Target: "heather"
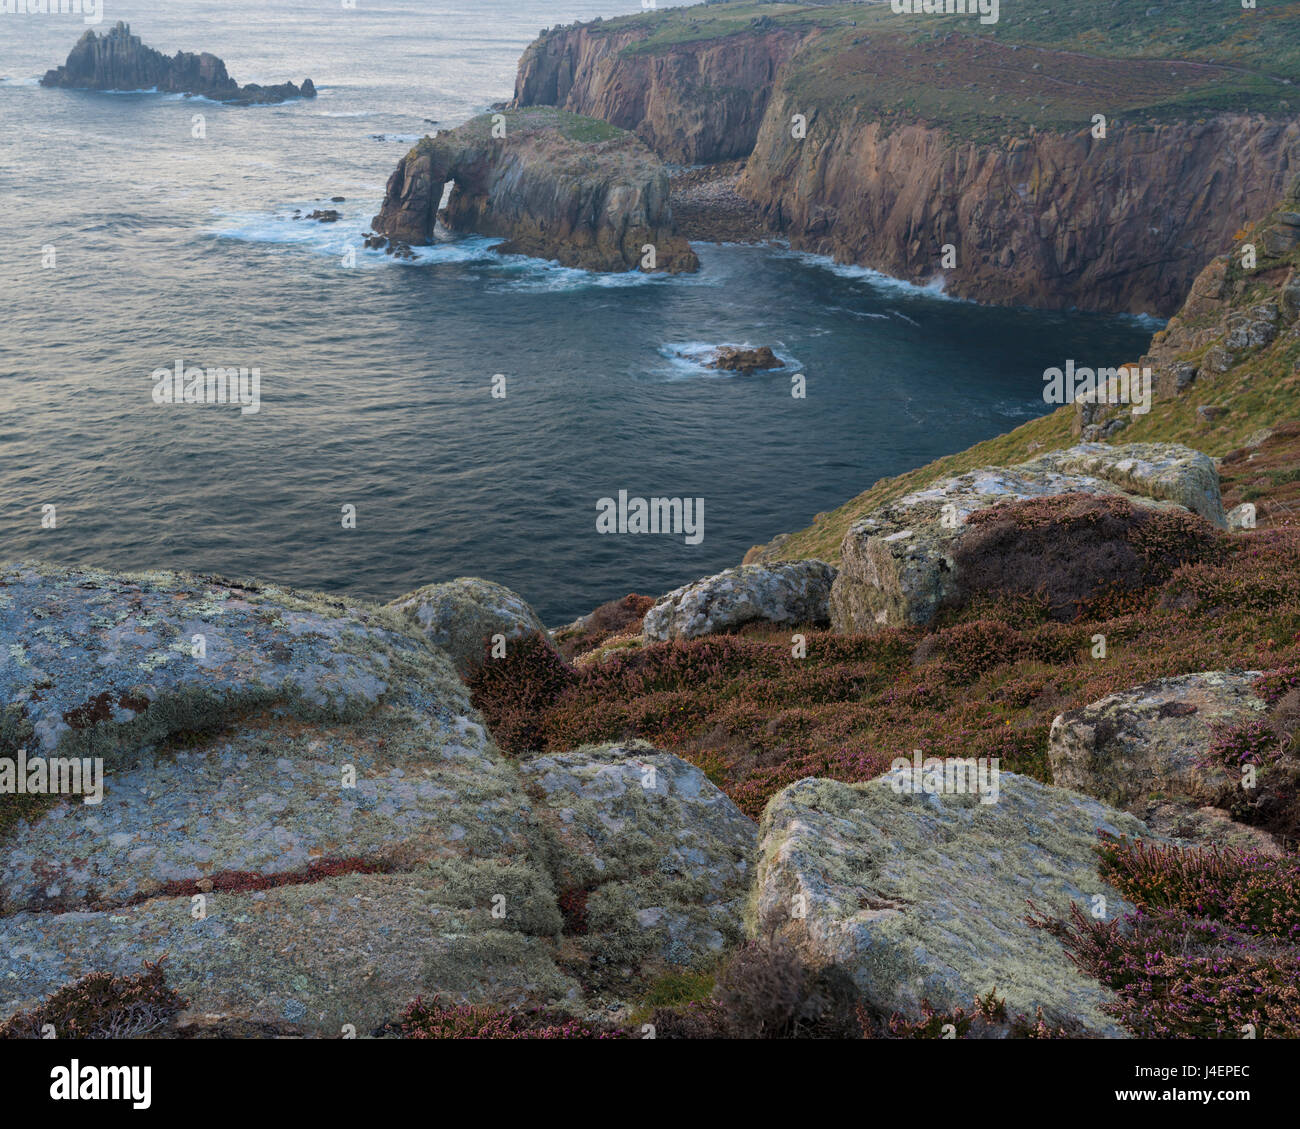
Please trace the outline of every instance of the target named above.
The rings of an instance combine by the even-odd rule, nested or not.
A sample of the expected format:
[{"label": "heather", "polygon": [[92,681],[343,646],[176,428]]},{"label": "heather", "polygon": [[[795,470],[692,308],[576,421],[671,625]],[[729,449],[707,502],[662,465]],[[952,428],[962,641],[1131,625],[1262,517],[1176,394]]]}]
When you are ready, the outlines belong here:
[{"label": "heather", "polygon": [[[908,1018],[898,1015],[891,1016],[880,1036],[898,1039],[1017,1038],[1054,1039],[1081,1037],[1085,1034],[1076,1022],[1050,1023],[1039,1007],[1033,1020],[1023,1014],[1009,1015],[1005,1000],[998,997],[995,990],[983,996],[976,996],[970,1009],[957,1007],[947,1012],[937,1011],[928,1001],[922,1001],[920,1018]],[[859,1011],[864,1019],[864,1029],[871,1030],[864,1011]]]},{"label": "heather", "polygon": [[1300,939],[1300,858],[1291,855],[1275,858],[1232,850],[1205,850],[1153,845],[1102,836],[1101,875],[1138,906],[1151,910],[1168,910],[1217,922],[1239,933],[1293,943]]},{"label": "heather", "polygon": [[[1284,671],[1272,674],[1263,696],[1272,703],[1265,719],[1238,726],[1220,727],[1206,754],[1206,761],[1226,768],[1232,782],[1218,802],[1238,821],[1262,828],[1293,846],[1300,838],[1300,759],[1297,755],[1298,713],[1300,709],[1300,690],[1286,687],[1293,673]],[[1285,687],[1280,694],[1274,692],[1277,687]]]},{"label": "heather", "polygon": [[436,996],[428,1000],[418,997],[406,1007],[399,1020],[385,1029],[384,1033],[411,1039],[607,1039],[628,1037],[627,1033],[619,1029],[586,1022],[538,1008],[511,1011],[478,1004],[445,1002]]},{"label": "heather", "polygon": [[1117,1001],[1107,1008],[1137,1036],[1157,1038],[1300,1038],[1300,958],[1294,945],[1300,926],[1300,860],[1293,855],[1277,858],[1230,850],[1201,850],[1136,843],[1102,836],[1102,875],[1135,904],[1136,910],[1119,920],[1093,919],[1074,906],[1067,922],[1030,916],[1031,922],[1059,937],[1077,966],[1117,992]]},{"label": "heather", "polygon": [[177,1013],[186,1006],[186,1001],[166,985],[161,962],[147,963],[144,973],[132,976],[117,976],[104,972],[92,973],[60,989],[35,1009],[15,1015],[0,1026],[0,1038],[118,1039],[142,1037],[169,1027]]},{"label": "heather", "polygon": [[[737,634],[621,650],[575,668],[538,637],[515,644],[507,657],[487,664],[471,683],[474,698],[503,750],[516,755],[640,737],[696,763],[755,819],[776,790],[812,775],[852,782],[876,777],[896,757],[920,748],[926,755],[999,757],[1003,769],[1050,780],[1044,749],[1054,716],[1156,678],[1233,667],[1281,672],[1300,667],[1300,531],[1286,527],[1225,535],[1187,519],[1129,520],[1128,531],[1121,541],[1141,562],[1135,586],[1100,584],[1073,593],[1065,612],[1058,592],[977,591],[963,606],[945,609],[928,629],[889,629],[864,637],[807,630],[802,658],[790,631],[752,626]],[[1299,680],[1277,673],[1260,689],[1280,699]],[[1110,507],[1085,511],[1079,520],[1112,519]],[[1009,519],[1001,509],[984,528],[998,531]]]}]

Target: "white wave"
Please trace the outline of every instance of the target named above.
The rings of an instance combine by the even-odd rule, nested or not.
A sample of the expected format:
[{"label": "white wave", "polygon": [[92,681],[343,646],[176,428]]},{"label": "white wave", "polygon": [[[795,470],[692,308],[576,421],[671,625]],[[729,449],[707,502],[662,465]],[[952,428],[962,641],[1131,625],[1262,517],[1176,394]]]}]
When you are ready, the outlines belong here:
[{"label": "white wave", "polygon": [[945,301],[970,303],[966,300],[947,294],[944,288],[945,280],[941,274],[925,285],[919,285],[899,279],[868,267],[839,263],[829,256],[790,250],[774,251],[778,258],[791,258],[812,266],[827,270],[839,277],[851,280],[864,282],[879,290],[899,292],[920,298],[932,298]]},{"label": "white wave", "polygon": [[1118,316],[1123,320],[1129,321],[1143,328],[1154,332],[1164,328],[1168,323],[1167,319],[1146,313],[1122,314]]},{"label": "white wave", "polygon": [[371,139],[380,142],[408,143],[408,144],[420,141],[426,135],[420,134],[402,134],[380,133],[369,135]]},{"label": "white wave", "polygon": [[1048,406],[1039,401],[1025,401],[1003,400],[990,405],[991,411],[994,415],[1005,418],[1018,419],[1027,419],[1036,418],[1044,414],[1048,410]]},{"label": "white wave", "polygon": [[510,291],[563,292],[592,288],[617,289],[661,284],[671,276],[660,273],[647,273],[636,269],[615,273],[597,272],[561,266],[558,262],[512,254],[494,256],[501,268],[514,276],[500,282],[498,288]]},{"label": "white wave", "polygon": [[745,348],[755,348],[748,342],[710,342],[690,341],[664,344],[657,351],[667,362],[667,366],[658,373],[672,380],[704,378],[726,378],[746,376],[763,376],[797,371],[802,368],[801,363],[792,355],[779,348],[773,348],[774,354],[781,363],[780,368],[745,374],[736,371],[710,368],[705,362],[710,358],[714,351],[724,345]]},{"label": "white wave", "polygon": [[376,111],[318,111],[318,116],[334,118],[351,118],[375,116]]},{"label": "white wave", "polygon": [[[354,252],[356,267],[378,267],[386,264],[409,265],[496,260],[492,248],[501,240],[488,237],[472,237],[441,242],[425,247],[411,247],[413,259],[397,259],[381,250],[364,248],[362,235],[370,229],[370,219],[378,208],[372,206],[355,210],[333,224],[292,217],[292,209],[273,213],[220,213],[210,233],[218,238],[261,244],[277,244],[296,250],[342,259],[350,248]],[[341,211],[339,205],[314,202],[295,205],[303,215],[316,208],[331,207]]]},{"label": "white wave", "polygon": [[23,86],[40,86],[40,77],[20,78],[5,77],[0,79],[0,85]]}]

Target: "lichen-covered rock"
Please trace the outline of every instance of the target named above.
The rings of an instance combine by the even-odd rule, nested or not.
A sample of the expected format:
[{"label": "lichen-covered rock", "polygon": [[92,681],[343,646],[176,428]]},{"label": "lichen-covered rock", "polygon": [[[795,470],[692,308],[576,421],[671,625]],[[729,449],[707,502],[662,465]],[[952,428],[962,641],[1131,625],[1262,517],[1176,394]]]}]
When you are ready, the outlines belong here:
[{"label": "lichen-covered rock", "polygon": [[689,639],[734,629],[758,620],[778,624],[823,626],[829,623],[829,598],[836,571],[831,565],[814,559],[770,565],[742,565],[684,586],[660,598],[645,615],[642,630],[645,637],[656,640]]},{"label": "lichen-covered rock", "polygon": [[394,1018],[418,994],[509,1006],[541,1004],[589,1015],[621,1014],[655,971],[707,961],[740,938],[757,829],[696,767],[642,744],[587,748],[514,763],[498,753],[444,651],[430,642],[435,617],[467,600],[473,617],[538,626],[528,607],[505,589],[468,579],[402,609],[176,573],[124,575],[24,564],[0,567],[0,757],[103,756],[108,770],[95,803],[69,794],[0,827],[0,1021],[93,971],[130,975],[165,955],[168,982],[200,1020],[337,1037],[349,1024],[362,1035]]},{"label": "lichen-covered rock", "polygon": [[22,565],[0,568],[0,756],[103,758],[107,770],[98,804],[70,794],[12,827],[0,846],[0,1017],[23,1010],[92,970],[129,974],[166,953],[168,982],[199,1011],[259,1022],[292,1022],[310,1033],[336,1036],[347,1022],[364,1032],[391,1018],[417,994],[441,993],[502,1003],[580,999],[579,987],[554,962],[561,920],[549,871],[534,858],[536,823],[516,769],[497,752],[446,657],[392,610],[281,589],[171,573],[120,576],[93,570]]},{"label": "lichen-covered rock", "polygon": [[1227,525],[1230,530],[1243,530],[1256,528],[1257,518],[1257,512],[1254,503],[1245,502],[1233,507],[1226,515]]},{"label": "lichen-covered rock", "polygon": [[1194,807],[1212,804],[1229,782],[1222,766],[1209,765],[1205,759],[1216,725],[1238,725],[1263,719],[1267,706],[1252,689],[1259,672],[1215,671],[1161,679],[1110,695],[1083,708],[1057,716],[1051,727],[1048,752],[1054,782],[1128,809],[1144,804],[1152,797]]},{"label": "lichen-covered rock", "polygon": [[1050,1023],[1076,1018],[1091,1034],[1122,1038],[1124,1030],[1102,1010],[1113,994],[1075,968],[1058,940],[1024,923],[1031,899],[1039,912],[1065,917],[1073,901],[1090,913],[1102,897],[1106,916],[1113,919],[1133,909],[1097,875],[1097,831],[1143,837],[1145,829],[1138,820],[1076,793],[1047,787],[1025,777],[1001,772],[996,802],[986,804],[976,795],[931,795],[895,791],[893,771],[869,782],[851,785],[809,778],[786,788],[770,801],[760,826],[760,853],[751,926],[757,936],[772,931],[789,939],[811,965],[837,964],[851,975],[872,1009],[917,1018],[924,999],[939,1010],[970,1006],[974,997],[996,990],[1011,1010],[1033,1016],[1039,1006]]},{"label": "lichen-covered rock", "polygon": [[588,965],[584,981],[612,984],[653,972],[656,967],[687,966],[706,960],[739,941],[757,837],[755,825],[697,768],[673,755],[635,742],[538,756],[521,763],[520,768],[542,824],[551,834],[551,863],[562,909],[568,910],[568,928]]},{"label": "lichen-covered rock", "polygon": [[206,731],[250,710],[278,708],[300,718],[324,721],[356,720],[382,705],[426,711],[448,721],[470,712],[467,697],[448,666],[392,613],[340,598],[299,593],[271,585],[245,584],[169,572],[120,575],[93,569],[24,564],[0,567],[0,700],[5,710],[0,740],[48,753],[102,756],[111,761],[177,731]]},{"label": "lichen-covered rock", "polygon": [[1084,444],[1040,455],[1022,468],[1070,476],[1090,476],[1106,482],[1135,497],[1166,501],[1183,507],[1222,528],[1225,524],[1217,467],[1208,455],[1177,444],[1135,443],[1126,445]]},{"label": "lichen-covered rock", "polygon": [[430,642],[447,653],[462,677],[469,675],[485,661],[493,635],[502,634],[508,642],[530,633],[546,634],[546,629],[532,608],[517,594],[501,585],[480,578],[462,577],[448,582],[427,585],[394,601],[389,605],[422,631]]},{"label": "lichen-covered rock", "polygon": [[[375,233],[412,244],[430,244],[438,218],[452,231],[504,237],[498,251],[558,260],[564,266],[600,271],[688,272],[698,270],[698,258],[673,224],[668,176],[660,160],[633,135],[606,124],[556,110],[530,109],[483,115],[458,128],[424,138],[401,162],[389,181],[381,210],[372,222]],[[455,184],[445,209],[439,213],[444,187],[451,180]]]},{"label": "lichen-covered rock", "polygon": [[833,626],[841,632],[869,632],[882,627],[922,625],[929,622],[942,604],[957,597],[962,588],[955,555],[971,513],[1002,503],[1068,493],[1126,497],[1135,504],[1156,507],[1178,505],[1222,527],[1226,526],[1215,463],[1208,456],[1180,445],[1143,443],[1118,446],[1087,442],[1064,450],[1046,453],[1017,466],[980,468],[910,494],[852,524],[841,544],[841,568],[831,592],[830,613]]},{"label": "lichen-covered rock", "polygon": [[1150,799],[1146,804],[1136,803],[1132,805],[1133,813],[1156,835],[1182,846],[1210,849],[1246,851],[1269,857],[1281,857],[1286,853],[1275,837],[1263,828],[1237,822],[1224,810],[1208,806],[1192,808],[1180,803]]}]

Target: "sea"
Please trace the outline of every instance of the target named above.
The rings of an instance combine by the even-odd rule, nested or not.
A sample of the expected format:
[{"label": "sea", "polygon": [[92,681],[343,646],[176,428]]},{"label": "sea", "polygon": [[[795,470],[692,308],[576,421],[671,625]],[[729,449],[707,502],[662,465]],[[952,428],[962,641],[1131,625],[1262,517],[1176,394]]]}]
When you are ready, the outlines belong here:
[{"label": "sea", "polygon": [[[315,80],[317,99],[243,108],[153,92],[89,93],[39,87],[88,26],[80,14],[0,13],[0,560],[33,558],[123,570],[179,568],[387,601],[421,585],[469,574],[511,586],[555,626],[632,591],[652,596],[739,563],[747,549],[843,503],[875,482],[1004,432],[1044,412],[1043,371],[1051,366],[1117,364],[1138,357],[1158,323],[1148,318],[990,308],[945,296],[941,277],[923,288],[779,246],[700,244],[697,276],[598,275],[495,252],[490,238],[446,238],[404,263],[361,245],[397,161],[427,131],[454,126],[511,95],[518,56],[542,28],[641,10],[640,0],[185,0],[103,0],[100,33],[122,19],[153,48],[217,53],[239,83]],[[177,366],[257,369],[258,407],[155,402],[158,372]],[[703,536],[598,532],[602,498],[702,498]],[[748,376],[703,365],[717,344],[770,345],[783,367]],[[332,225],[301,218],[327,207],[342,213]]]}]

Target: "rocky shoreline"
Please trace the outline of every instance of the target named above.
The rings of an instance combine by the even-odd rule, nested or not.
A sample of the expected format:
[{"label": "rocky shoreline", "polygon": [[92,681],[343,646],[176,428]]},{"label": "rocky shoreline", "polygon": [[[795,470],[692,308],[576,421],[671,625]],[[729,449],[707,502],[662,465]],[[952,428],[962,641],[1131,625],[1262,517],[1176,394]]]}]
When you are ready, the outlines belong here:
[{"label": "rocky shoreline", "polygon": [[[433,242],[435,225],[440,222],[450,231],[504,237],[497,251],[534,256],[593,271],[691,272],[698,269],[698,259],[674,224],[667,173],[660,161],[631,134],[592,120],[554,110],[504,111],[478,117],[456,129],[439,131],[412,148],[389,179],[380,213],[371,221],[376,236],[398,243],[421,246]],[[439,208],[447,182],[455,181],[446,208]]]},{"label": "rocky shoreline", "polygon": [[[688,759],[634,738],[553,750],[512,735],[498,708],[534,691],[518,679],[527,668],[572,671],[552,643],[568,637],[600,656],[708,643],[756,627],[799,641],[830,626],[845,643],[895,626],[869,608],[893,608],[900,592],[927,610],[970,597],[976,584],[1017,594],[1017,578],[983,572],[967,547],[985,536],[987,517],[1052,504],[1018,535],[1045,562],[1036,581],[1077,593],[1101,582],[1085,556],[1043,553],[1035,540],[1065,545],[1080,502],[1104,504],[1128,522],[1110,554],[1153,543],[1142,522],[1158,521],[1190,561],[1225,533],[1215,464],[1188,449],[1087,445],[1017,468],[1017,486],[950,480],[913,501],[933,512],[934,551],[959,564],[955,582],[905,564],[896,576],[883,563],[909,551],[890,528],[929,529],[889,510],[849,531],[842,568],[816,561],[747,565],[552,634],[518,594],[475,577],[428,586],[383,606],[262,584],[166,572],[128,575],[23,562],[0,570],[1,763],[105,765],[95,800],[32,789],[0,801],[0,1015],[33,1025],[48,1000],[84,975],[127,976],[165,956],[165,982],[178,996],[166,1029],[327,1037],[346,1026],[381,1035],[411,1023],[416,997],[443,999],[463,1021],[535,1009],[593,1033],[626,1034],[650,985],[729,960],[732,977],[755,959],[833,979],[858,1012],[817,1013],[838,1031],[923,1024],[997,993],[992,1025],[1030,1023],[1072,1037],[1128,1038],[1128,1004],[1025,916],[1030,909],[1066,937],[1071,906],[1101,902],[1114,923],[1136,912],[1131,889],[1098,869],[1098,840],[1174,852],[1212,847],[1250,869],[1292,858],[1287,840],[1244,821],[1230,765],[1204,759],[1221,735],[1270,721],[1275,698],[1262,671],[1207,671],[1130,688],[1056,717],[1043,751],[1051,784],[967,759],[927,759],[900,748],[888,773],[852,782],[806,777],[774,792],[757,824]],[[654,1011],[668,1038],[740,1033],[738,1015]]]},{"label": "rocky shoreline", "polygon": [[[1257,255],[1213,257],[1147,355],[1157,395],[1143,410],[1084,396],[995,443],[877,486],[804,530],[750,551],[743,563],[656,597],[633,594],[550,631],[520,594],[477,576],[431,583],[383,604],[249,580],[166,571],[129,574],[29,561],[0,564],[0,1036],[187,1036],[559,1038],[1300,1038],[1300,528],[1275,511],[1266,529],[1255,516],[1297,482],[1300,424],[1289,423],[1300,366],[1300,179],[1247,230]],[[1040,161],[1059,179],[1092,170],[1087,146],[1056,164],[1064,135],[998,147],[838,118],[807,165],[787,153],[788,86],[762,106],[719,101],[759,146],[746,162],[673,172],[631,132],[565,110],[514,108],[423,139],[395,170],[368,243],[402,255],[446,228],[504,238],[503,248],[598,271],[696,269],[688,239],[764,240],[775,230],[838,253],[855,241],[903,153],[930,155],[921,176],[947,178],[954,151],[973,157],[943,207]],[[672,133],[674,82],[685,76],[788,73],[805,38],[763,17],[743,29],[744,58],[712,39],[673,44],[671,66],[583,27],[543,36],[525,58],[518,96],[645,114],[643,136],[695,154],[722,141],[705,127]],[[1292,150],[1290,127],[1245,133],[1239,154],[1266,194]],[[776,367],[771,349],[724,346],[711,362],[746,374]],[[865,137],[872,163],[862,212],[841,158]],[[1117,282],[1104,301],[1173,294],[1181,266],[1166,280]],[[180,55],[179,83],[197,66],[213,90],[229,89],[224,67]],[[1016,247],[1025,213],[1015,203],[993,227]],[[1008,295],[1038,276],[1007,263]],[[1224,428],[1250,422],[1251,440],[1229,447]],[[96,81],[124,80],[101,56]],[[1136,133],[1115,147],[1135,162]],[[762,204],[761,178],[781,182]]]},{"label": "rocky shoreline", "polygon": [[[1230,68],[1178,59],[1172,40],[1170,65],[1143,68],[1155,109],[1146,114],[1127,103],[1110,108],[1114,89],[1127,88],[1133,61],[1088,57],[1087,96],[1105,118],[1104,137],[1075,111],[1066,90],[1081,98],[1079,52],[956,35],[895,40],[888,16],[853,5],[829,5],[775,19],[729,20],[723,7],[716,35],[695,34],[690,8],[679,15],[682,35],[670,37],[638,17],[551,28],[530,46],[519,63],[514,105],[553,105],[631,129],[665,160],[686,164],[745,161],[735,192],[749,205],[730,207],[742,220],[702,217],[702,231],[733,232],[724,238],[781,238],[794,247],[925,285],[942,276],[947,293],[983,303],[1168,315],[1177,310],[1198,270],[1229,245],[1240,226],[1273,206],[1300,164],[1300,127],[1284,104],[1266,113],[1232,112],[1210,95],[1204,107],[1174,108],[1191,80],[1210,88],[1238,77]],[[897,113],[921,73],[945,94],[927,112]]]},{"label": "rocky shoreline", "polygon": [[766,225],[757,206],[739,193],[738,187],[744,167],[743,160],[674,170],[670,174],[672,209],[678,231],[690,241],[742,243],[761,243],[771,241],[775,235]]}]

